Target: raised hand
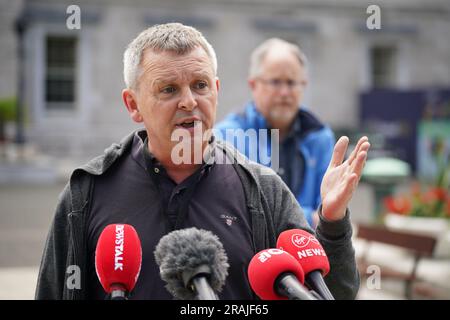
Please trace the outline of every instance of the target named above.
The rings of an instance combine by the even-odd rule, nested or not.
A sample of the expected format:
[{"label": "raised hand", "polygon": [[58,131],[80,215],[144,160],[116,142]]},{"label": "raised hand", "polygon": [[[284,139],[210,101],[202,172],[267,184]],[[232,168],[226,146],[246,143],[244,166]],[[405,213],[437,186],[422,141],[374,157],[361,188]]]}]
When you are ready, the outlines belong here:
[{"label": "raised hand", "polygon": [[344,136],[339,139],[335,145],[331,161],[322,181],[321,187],[322,209],[322,215],[328,220],[333,221],[341,219],[345,216],[347,206],[352,197],[360,179],[362,171],[366,161],[367,155],[370,145],[366,136],[361,138],[347,160],[344,161],[345,156],[349,142],[348,137]]}]

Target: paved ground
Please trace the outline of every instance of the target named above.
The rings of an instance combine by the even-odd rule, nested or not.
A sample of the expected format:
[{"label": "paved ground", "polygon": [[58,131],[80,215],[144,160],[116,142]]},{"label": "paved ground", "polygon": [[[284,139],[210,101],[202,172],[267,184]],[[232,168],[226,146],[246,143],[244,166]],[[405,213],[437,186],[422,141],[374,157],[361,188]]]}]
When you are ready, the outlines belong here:
[{"label": "paved ground", "polygon": [[34,299],[34,293],[37,280],[38,267],[13,267],[9,268],[0,268],[0,300],[30,300]]},{"label": "paved ground", "polygon": [[52,218],[58,195],[64,187],[64,183],[46,185],[20,185],[0,186],[0,299],[33,299],[38,267],[49,226]]},{"label": "paved ground", "polygon": [[0,267],[33,266],[38,266],[46,236],[54,211],[59,193],[63,190],[64,184],[60,183],[59,184],[43,185],[32,185],[0,186]]}]

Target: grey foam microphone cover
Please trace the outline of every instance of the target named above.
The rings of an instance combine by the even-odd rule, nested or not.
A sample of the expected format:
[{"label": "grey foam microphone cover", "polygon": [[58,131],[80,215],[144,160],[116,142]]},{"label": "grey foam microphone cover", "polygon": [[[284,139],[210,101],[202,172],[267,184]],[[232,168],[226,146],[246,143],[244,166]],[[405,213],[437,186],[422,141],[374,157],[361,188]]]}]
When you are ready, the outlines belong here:
[{"label": "grey foam microphone cover", "polygon": [[176,299],[191,300],[196,299],[196,294],[186,283],[189,278],[199,272],[206,272],[211,288],[216,292],[221,292],[223,286],[228,273],[228,259],[222,244],[217,236],[212,233],[212,232],[195,228],[189,228],[173,231],[161,238],[154,252],[156,261],[160,268],[160,276],[166,283],[166,288]]}]

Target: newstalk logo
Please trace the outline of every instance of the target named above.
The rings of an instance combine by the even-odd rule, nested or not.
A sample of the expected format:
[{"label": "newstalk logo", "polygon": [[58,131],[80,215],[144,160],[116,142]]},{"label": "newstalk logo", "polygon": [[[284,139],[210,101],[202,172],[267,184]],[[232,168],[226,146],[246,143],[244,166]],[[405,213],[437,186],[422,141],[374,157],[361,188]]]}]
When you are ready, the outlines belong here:
[{"label": "newstalk logo", "polygon": [[115,248],[115,271],[119,269],[123,272],[123,256],[124,236],[124,225],[116,225],[116,230],[115,228],[116,233]]}]

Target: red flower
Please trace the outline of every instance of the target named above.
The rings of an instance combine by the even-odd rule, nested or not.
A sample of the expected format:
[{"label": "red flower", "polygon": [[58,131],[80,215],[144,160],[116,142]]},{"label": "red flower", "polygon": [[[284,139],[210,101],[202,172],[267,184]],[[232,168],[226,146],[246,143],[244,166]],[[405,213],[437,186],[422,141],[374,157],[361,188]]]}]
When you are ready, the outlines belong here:
[{"label": "red flower", "polygon": [[384,198],[384,204],[388,211],[406,215],[410,212],[412,208],[412,204],[410,200],[407,196],[403,196],[393,197],[392,196]]},{"label": "red flower", "polygon": [[447,197],[447,190],[444,188],[440,187],[436,187],[429,190],[433,193],[436,200],[441,201],[445,201]]}]

